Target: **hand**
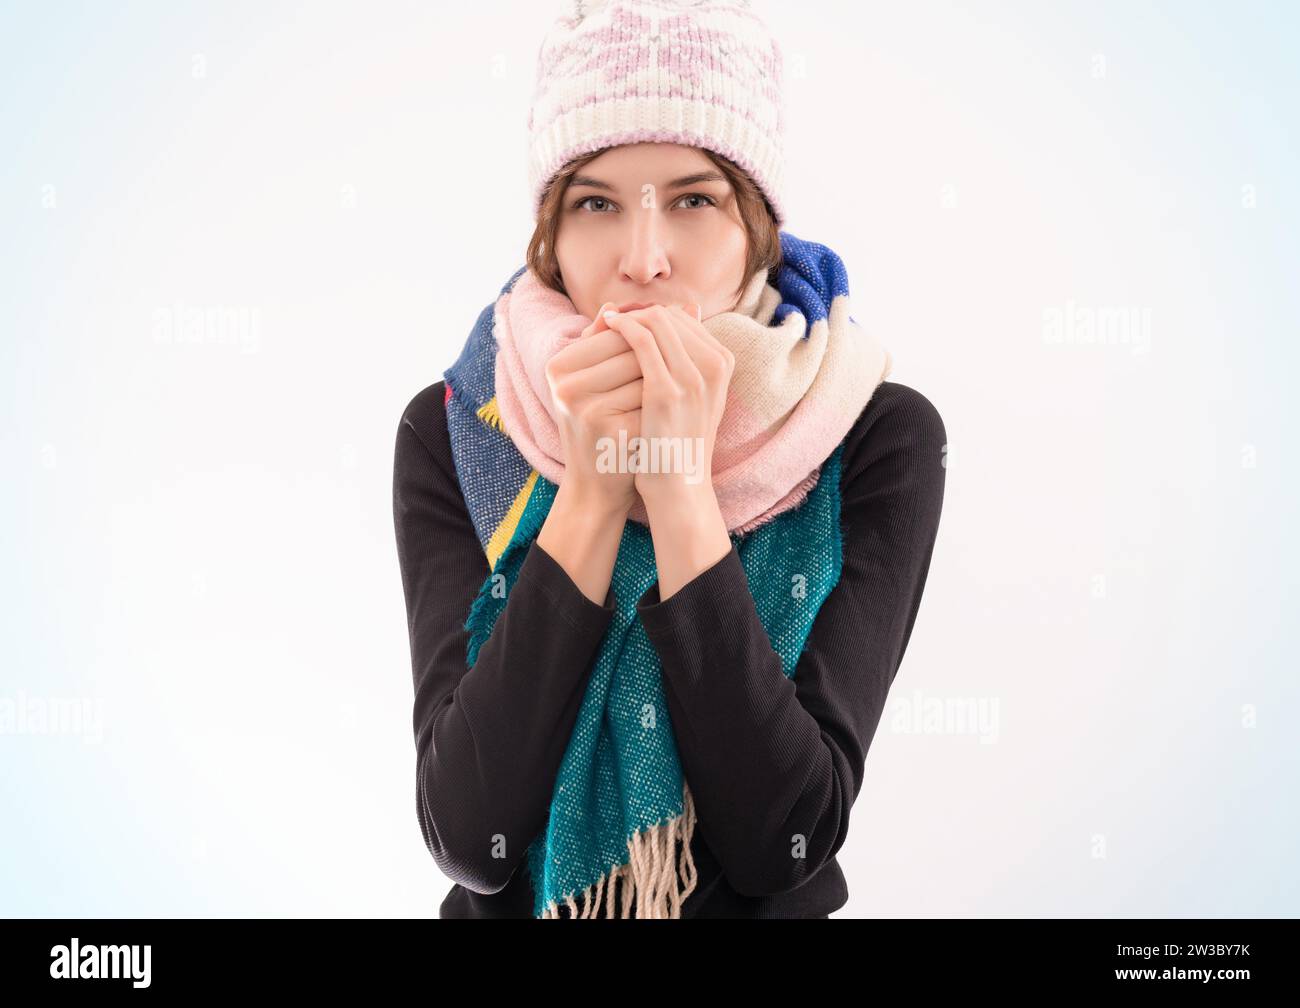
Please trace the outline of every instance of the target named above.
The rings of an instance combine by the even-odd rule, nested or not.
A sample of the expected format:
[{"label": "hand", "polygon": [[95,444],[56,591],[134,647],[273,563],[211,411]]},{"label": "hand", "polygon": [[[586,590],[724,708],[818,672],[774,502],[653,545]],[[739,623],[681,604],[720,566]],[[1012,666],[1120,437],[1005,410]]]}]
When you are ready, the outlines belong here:
[{"label": "hand", "polygon": [[663,306],[657,305],[609,314],[602,314],[610,329],[621,335],[634,354],[642,375],[639,431],[645,449],[635,473],[634,487],[649,507],[666,499],[684,501],[701,492],[712,496],[712,458],[718,425],[725,408],[727,392],[735,364],[734,355],[705,329],[699,316],[699,304]]},{"label": "hand", "polygon": [[[616,460],[619,430],[625,431],[627,443],[640,434],[642,379],[639,364],[625,339],[609,327],[600,311],[579,338],[554,355],[546,364],[546,375],[557,416],[557,423],[564,454],[566,492],[612,510],[629,510],[636,497],[633,472],[601,471],[602,439],[612,438],[613,449],[604,453],[605,458]],[[607,301],[600,309],[616,307]]]}]

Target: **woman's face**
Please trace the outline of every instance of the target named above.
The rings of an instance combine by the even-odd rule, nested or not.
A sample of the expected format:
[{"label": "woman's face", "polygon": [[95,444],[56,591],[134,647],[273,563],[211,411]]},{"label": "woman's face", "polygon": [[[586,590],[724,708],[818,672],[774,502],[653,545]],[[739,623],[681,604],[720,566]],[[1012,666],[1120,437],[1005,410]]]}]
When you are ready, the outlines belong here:
[{"label": "woman's face", "polygon": [[603,302],[666,305],[700,302],[703,317],[734,309],[745,265],[747,237],[729,181],[698,148],[669,143],[639,143],[612,148],[583,166],[570,180],[560,207],[555,249],[562,280],[579,313],[593,319]]}]

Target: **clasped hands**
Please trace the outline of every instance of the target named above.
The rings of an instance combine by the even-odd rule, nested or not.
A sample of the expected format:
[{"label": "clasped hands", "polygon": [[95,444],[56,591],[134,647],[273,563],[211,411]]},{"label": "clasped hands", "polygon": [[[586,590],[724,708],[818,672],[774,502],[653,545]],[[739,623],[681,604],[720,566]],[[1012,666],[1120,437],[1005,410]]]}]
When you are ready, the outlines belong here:
[{"label": "clasped hands", "polygon": [[734,355],[703,327],[699,304],[604,303],[580,337],[550,358],[545,368],[565,454],[565,479],[593,498],[616,507],[630,507],[638,494],[649,508],[687,506],[702,495],[712,496],[712,455],[734,365]]}]

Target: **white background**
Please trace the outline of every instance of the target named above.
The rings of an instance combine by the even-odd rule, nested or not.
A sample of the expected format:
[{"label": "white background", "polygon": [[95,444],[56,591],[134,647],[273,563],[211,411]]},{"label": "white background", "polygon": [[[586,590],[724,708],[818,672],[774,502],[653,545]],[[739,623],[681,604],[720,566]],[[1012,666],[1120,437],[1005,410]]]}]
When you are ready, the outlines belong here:
[{"label": "white background", "polygon": [[[525,176],[526,120],[536,48],[558,5],[517,2],[5,4],[0,13],[0,362],[4,381],[1,699],[13,714],[73,704],[91,719],[44,729],[21,714],[0,736],[0,913],[31,916],[432,915],[449,886],[424,848],[416,818],[411,673],[391,511],[392,445],[403,406],[453,361],[476,317],[520,264],[531,228]],[[1293,384],[1297,373],[1296,16],[1289,4],[759,3],[787,54],[787,231],[835,248],[848,266],[856,318],[882,335],[900,380],[932,399],[949,431],[947,497],[926,593],[840,854],[853,895],[839,916],[1294,916],[1299,901],[1295,649],[1283,647],[1297,592]],[[1097,319],[1115,308],[1141,321],[1117,343],[1053,342],[1052,318]],[[192,343],[174,323],[193,309],[229,309],[245,330],[213,323]]]}]

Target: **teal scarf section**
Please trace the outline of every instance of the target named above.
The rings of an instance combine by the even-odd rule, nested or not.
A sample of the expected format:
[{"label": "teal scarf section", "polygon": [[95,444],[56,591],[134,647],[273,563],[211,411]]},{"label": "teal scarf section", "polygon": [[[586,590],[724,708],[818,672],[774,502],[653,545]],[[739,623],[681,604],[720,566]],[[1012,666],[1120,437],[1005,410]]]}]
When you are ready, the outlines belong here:
[{"label": "teal scarf section", "polygon": [[[612,579],[616,613],[600,644],[578,717],[557,776],[546,825],[527,850],[527,865],[534,889],[534,917],[619,915],[608,911],[616,878],[622,880],[626,917],[631,905],[629,863],[636,859],[637,837],[657,828],[682,824],[690,800],[665,699],[660,659],[637,615],[636,605],[658,578],[652,540],[648,527],[629,520],[624,526]],[[841,500],[841,443],[823,464],[819,480],[800,505],[743,534],[728,534],[741,560],[759,618],[788,678],[792,678],[819,608],[840,577],[842,567]],[[471,668],[505,606],[523,562],[555,499],[558,487],[538,475],[515,530],[474,601],[465,627],[470,631],[468,662]],[[673,883],[682,898],[695,883],[674,857]],[[677,832],[684,849],[689,847],[689,829]]]}]

